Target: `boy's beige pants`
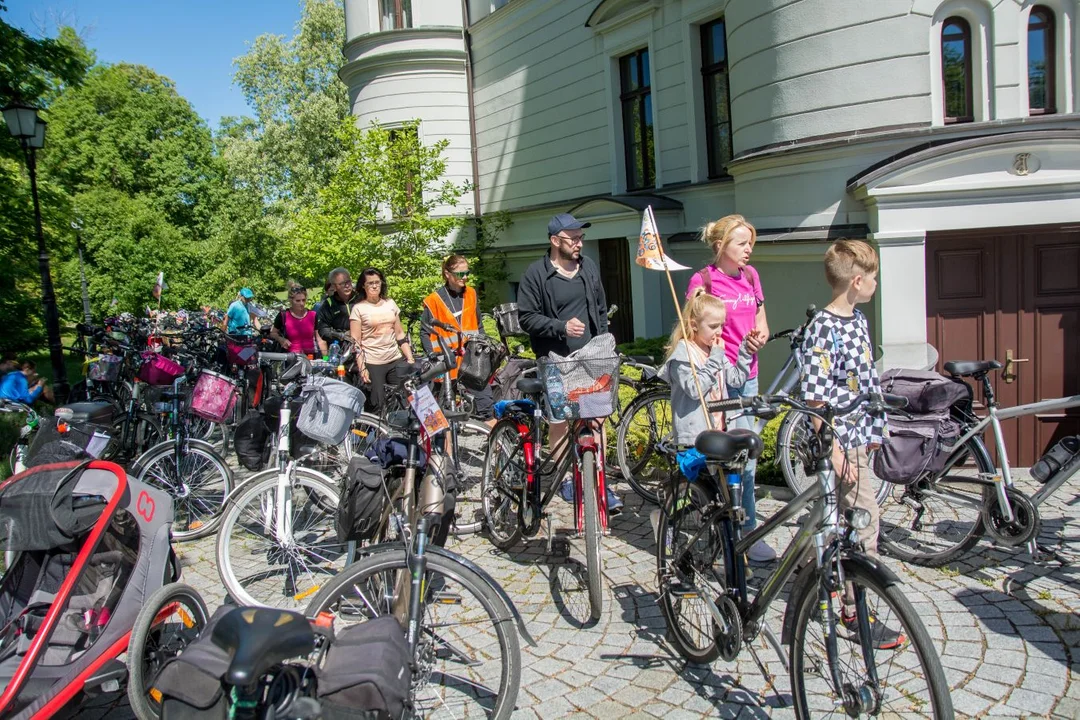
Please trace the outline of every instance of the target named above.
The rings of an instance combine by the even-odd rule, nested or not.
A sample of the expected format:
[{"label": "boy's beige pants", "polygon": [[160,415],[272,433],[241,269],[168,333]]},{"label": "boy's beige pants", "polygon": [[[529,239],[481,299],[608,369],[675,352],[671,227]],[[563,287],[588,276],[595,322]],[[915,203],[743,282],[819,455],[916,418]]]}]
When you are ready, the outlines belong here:
[{"label": "boy's beige pants", "polygon": [[870,476],[866,447],[846,451],[847,462],[858,469],[858,483],[847,482],[845,475],[841,474],[842,468],[835,468],[837,476],[841,478],[841,487],[840,506],[842,510],[851,507],[855,507],[869,511],[871,518],[869,525],[858,533],[860,542],[864,545],[867,555],[877,558],[877,541],[879,530],[880,511],[876,498],[876,491]]}]

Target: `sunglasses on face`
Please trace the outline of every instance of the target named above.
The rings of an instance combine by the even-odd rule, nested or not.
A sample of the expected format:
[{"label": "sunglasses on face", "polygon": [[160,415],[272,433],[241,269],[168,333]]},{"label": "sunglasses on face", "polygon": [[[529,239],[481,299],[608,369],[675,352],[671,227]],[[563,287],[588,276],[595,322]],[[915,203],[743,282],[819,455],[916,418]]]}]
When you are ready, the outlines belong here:
[{"label": "sunglasses on face", "polygon": [[465,270],[463,271],[450,271],[450,273],[460,279],[467,279],[470,275],[470,270]]}]

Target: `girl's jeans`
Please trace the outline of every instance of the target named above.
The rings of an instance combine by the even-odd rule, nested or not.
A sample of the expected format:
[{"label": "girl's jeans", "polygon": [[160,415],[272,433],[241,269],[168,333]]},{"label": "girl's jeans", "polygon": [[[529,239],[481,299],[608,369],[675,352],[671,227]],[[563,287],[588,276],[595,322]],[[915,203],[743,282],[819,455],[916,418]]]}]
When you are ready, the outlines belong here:
[{"label": "girl's jeans", "polygon": [[[747,518],[743,526],[744,533],[753,529],[757,524],[756,515],[755,480],[757,459],[748,462],[744,469],[742,476],[742,503]],[[733,413],[726,416],[728,429],[744,428],[759,434],[761,427],[761,421],[754,416]],[[749,379],[741,388],[727,386],[727,397],[731,398],[742,397],[752,397],[758,395],[758,378]]]}]

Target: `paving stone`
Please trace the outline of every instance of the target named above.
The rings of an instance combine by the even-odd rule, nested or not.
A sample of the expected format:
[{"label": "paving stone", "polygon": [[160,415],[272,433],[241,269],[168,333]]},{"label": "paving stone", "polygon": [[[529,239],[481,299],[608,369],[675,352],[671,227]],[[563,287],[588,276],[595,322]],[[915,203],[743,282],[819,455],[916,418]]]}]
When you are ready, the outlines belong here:
[{"label": "paving stone", "polygon": [[1020,712],[1029,713],[1038,716],[1047,716],[1054,704],[1055,698],[1047,694],[1021,689],[1016,689],[1010,694],[1007,705]]}]

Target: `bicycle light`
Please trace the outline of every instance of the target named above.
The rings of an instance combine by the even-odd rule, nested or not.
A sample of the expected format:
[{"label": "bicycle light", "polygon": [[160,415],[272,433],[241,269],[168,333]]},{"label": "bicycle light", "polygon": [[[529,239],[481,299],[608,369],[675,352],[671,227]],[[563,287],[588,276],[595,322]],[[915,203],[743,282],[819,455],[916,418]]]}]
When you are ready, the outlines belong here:
[{"label": "bicycle light", "polygon": [[869,511],[859,508],[851,508],[846,511],[847,519],[849,526],[857,530],[861,530],[866,528],[870,525],[871,517]]}]

